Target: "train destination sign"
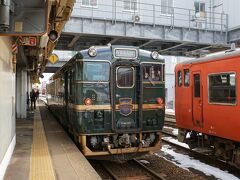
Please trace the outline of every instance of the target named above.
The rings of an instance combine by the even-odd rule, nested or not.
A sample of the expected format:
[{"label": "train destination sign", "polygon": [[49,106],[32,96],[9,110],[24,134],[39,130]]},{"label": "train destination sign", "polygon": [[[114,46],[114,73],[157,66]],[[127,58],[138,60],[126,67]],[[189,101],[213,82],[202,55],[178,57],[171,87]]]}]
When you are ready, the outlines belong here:
[{"label": "train destination sign", "polygon": [[114,49],[114,57],[118,59],[120,58],[125,59],[136,59],[138,55],[137,52],[137,50],[136,49],[122,48],[118,48]]}]

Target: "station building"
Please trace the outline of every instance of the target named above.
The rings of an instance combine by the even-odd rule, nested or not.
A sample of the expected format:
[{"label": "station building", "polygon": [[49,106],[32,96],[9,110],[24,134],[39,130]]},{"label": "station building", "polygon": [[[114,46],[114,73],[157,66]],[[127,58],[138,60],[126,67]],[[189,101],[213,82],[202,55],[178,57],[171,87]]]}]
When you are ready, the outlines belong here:
[{"label": "station building", "polygon": [[[18,38],[18,35],[14,36],[0,36],[0,83],[1,81],[0,93],[0,179],[3,178],[16,143],[16,119],[22,118],[26,118],[27,113],[26,104],[26,92],[31,90],[32,77],[39,76],[44,72],[46,63],[45,59],[49,56],[53,49],[64,50],[72,50],[77,51],[88,48],[93,45],[121,44],[138,46],[143,49],[157,51],[161,54],[167,56],[167,76],[166,81],[174,82],[173,71],[175,64],[183,59],[177,56],[182,56],[191,58],[201,56],[205,54],[228,49],[230,43],[235,43],[239,47],[240,39],[240,18],[237,18],[239,13],[240,1],[236,0],[157,0],[114,0],[110,1],[102,0],[76,0],[74,5],[72,0],[62,1],[49,0],[47,7],[49,7],[46,18],[48,23],[55,24],[55,29],[59,34],[62,33],[57,43],[48,41],[47,35],[38,35],[37,39],[37,43],[35,47],[28,47],[19,45],[17,54],[13,53],[13,46]],[[167,98],[169,103],[173,101],[174,83],[170,83],[166,86],[169,93]],[[5,1],[1,1],[0,5],[2,6]],[[53,16],[54,11],[58,12]],[[14,3],[19,3],[15,0]]]}]

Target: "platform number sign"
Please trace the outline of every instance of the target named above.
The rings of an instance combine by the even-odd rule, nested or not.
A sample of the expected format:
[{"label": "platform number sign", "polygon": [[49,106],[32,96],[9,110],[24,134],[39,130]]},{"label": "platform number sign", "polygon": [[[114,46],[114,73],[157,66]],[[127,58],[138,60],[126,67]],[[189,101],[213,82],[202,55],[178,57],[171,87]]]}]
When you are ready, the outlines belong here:
[{"label": "platform number sign", "polygon": [[48,59],[52,64],[55,64],[59,59],[57,55],[56,54],[52,54]]}]

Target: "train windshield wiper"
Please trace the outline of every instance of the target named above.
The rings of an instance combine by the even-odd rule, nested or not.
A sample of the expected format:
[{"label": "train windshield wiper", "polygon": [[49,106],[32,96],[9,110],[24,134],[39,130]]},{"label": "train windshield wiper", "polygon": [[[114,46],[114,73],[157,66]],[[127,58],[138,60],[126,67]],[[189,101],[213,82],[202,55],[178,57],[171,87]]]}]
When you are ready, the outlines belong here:
[{"label": "train windshield wiper", "polygon": [[154,87],[155,85],[151,77],[149,75],[148,79],[150,83],[151,83]]}]

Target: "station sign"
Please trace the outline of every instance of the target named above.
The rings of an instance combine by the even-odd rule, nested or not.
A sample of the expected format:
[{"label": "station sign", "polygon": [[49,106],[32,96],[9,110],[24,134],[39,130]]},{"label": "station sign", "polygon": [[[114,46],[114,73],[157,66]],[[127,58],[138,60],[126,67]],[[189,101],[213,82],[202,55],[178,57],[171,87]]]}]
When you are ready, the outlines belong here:
[{"label": "station sign", "polygon": [[52,64],[55,64],[59,59],[59,58],[56,54],[52,54],[48,59]]},{"label": "station sign", "polygon": [[19,41],[21,45],[28,46],[36,46],[37,44],[37,38],[35,37],[19,37]]}]

